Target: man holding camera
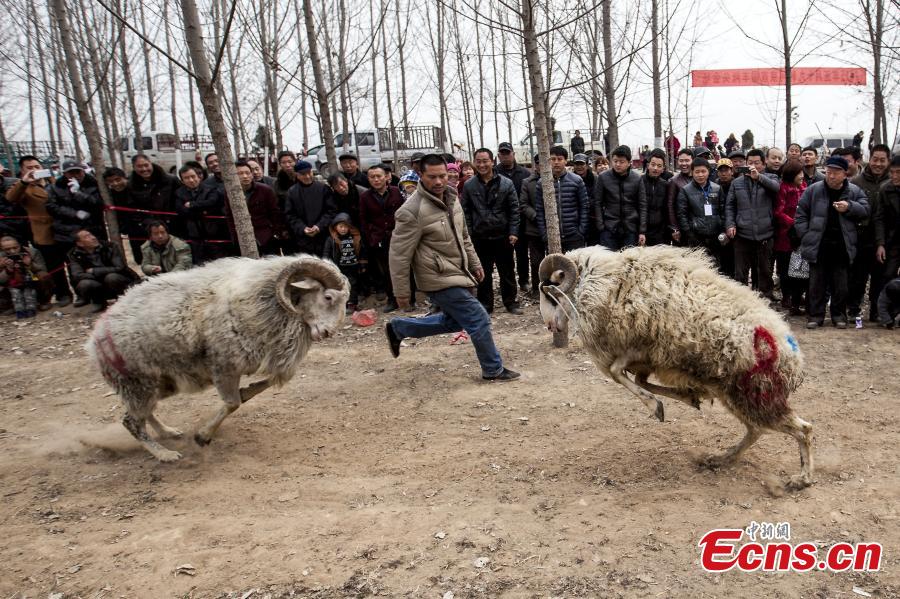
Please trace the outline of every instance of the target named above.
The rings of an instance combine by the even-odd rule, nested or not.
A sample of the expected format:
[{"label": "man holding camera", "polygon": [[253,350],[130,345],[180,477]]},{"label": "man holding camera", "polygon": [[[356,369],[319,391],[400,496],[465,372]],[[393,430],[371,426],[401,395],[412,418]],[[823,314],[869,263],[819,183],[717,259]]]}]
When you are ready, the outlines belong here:
[{"label": "man holding camera", "polygon": [[19,174],[20,180],[9,188],[6,193],[6,199],[10,204],[22,206],[26,213],[34,246],[45,259],[47,267],[52,274],[54,292],[58,307],[65,307],[72,302],[71,292],[62,266],[65,262],[66,248],[56,243],[53,230],[53,217],[47,210],[48,196],[48,187],[52,180],[52,171],[44,168],[37,157],[30,155],[25,155],[19,158]]}]

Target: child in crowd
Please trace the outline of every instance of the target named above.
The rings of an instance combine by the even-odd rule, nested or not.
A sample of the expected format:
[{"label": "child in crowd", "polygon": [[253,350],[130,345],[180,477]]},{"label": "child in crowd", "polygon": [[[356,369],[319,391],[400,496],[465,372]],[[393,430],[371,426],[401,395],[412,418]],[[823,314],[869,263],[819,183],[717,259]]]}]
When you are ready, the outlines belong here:
[{"label": "child in crowd", "polygon": [[21,246],[14,237],[3,237],[0,241],[0,286],[8,287],[17,319],[31,318],[36,315],[38,304],[37,292],[41,281],[37,273],[47,272],[42,258],[36,249]]},{"label": "child in crowd", "polygon": [[356,311],[358,306],[358,286],[359,276],[365,269],[365,263],[361,255],[361,235],[359,230],[351,224],[350,216],[346,213],[339,213],[334,218],[330,227],[330,235],[326,241],[323,256],[324,258],[332,261],[348,279],[350,283],[350,294],[347,305],[346,312],[350,314]]},{"label": "child in crowd", "polygon": [[419,180],[419,175],[414,170],[407,171],[400,179],[399,187],[405,201],[407,199],[416,191]]}]

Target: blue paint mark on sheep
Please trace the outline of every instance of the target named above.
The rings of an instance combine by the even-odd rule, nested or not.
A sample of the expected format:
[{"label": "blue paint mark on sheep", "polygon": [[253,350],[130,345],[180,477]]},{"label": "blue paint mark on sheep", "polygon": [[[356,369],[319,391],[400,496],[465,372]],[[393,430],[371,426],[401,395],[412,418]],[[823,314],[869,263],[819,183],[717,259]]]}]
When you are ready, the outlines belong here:
[{"label": "blue paint mark on sheep", "polygon": [[792,335],[787,335],[786,339],[791,348],[795,353],[799,351],[799,346],[796,340]]}]

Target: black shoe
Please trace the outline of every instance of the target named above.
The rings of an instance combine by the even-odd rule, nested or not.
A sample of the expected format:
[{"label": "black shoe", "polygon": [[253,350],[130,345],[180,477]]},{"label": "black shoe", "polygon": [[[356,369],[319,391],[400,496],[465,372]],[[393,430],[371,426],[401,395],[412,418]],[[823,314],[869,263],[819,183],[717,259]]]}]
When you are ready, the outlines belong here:
[{"label": "black shoe", "polygon": [[391,301],[386,304],[382,309],[383,314],[384,313],[390,313],[395,311],[399,308],[396,302]]},{"label": "black shoe", "polygon": [[806,328],[811,330],[818,329],[824,323],[817,321],[813,320],[809,320],[806,325]]},{"label": "black shoe", "polygon": [[86,298],[79,298],[81,297],[77,298],[73,304],[72,303],[73,307],[78,308],[86,305],[91,302],[89,302]]},{"label": "black shoe", "polygon": [[104,311],[107,307],[107,303],[92,303],[88,313],[98,313]]},{"label": "black shoe", "polygon": [[839,329],[846,329],[847,327],[847,321],[843,320],[838,320],[834,321],[834,326]]},{"label": "black shoe", "polygon": [[[72,303],[72,299],[71,296],[63,296],[57,298],[56,304],[57,308],[65,307]],[[80,304],[76,303],[75,307],[80,307],[78,306],[84,305],[84,301]],[[78,301],[82,301],[80,298]]]},{"label": "black shoe", "polygon": [[485,380],[492,381],[509,381],[514,380],[520,377],[520,374],[504,367],[503,371],[499,374],[491,377],[485,376],[481,377]]},{"label": "black shoe", "polygon": [[399,358],[401,339],[396,335],[390,322],[385,324],[385,334],[389,343],[391,353],[394,358]]},{"label": "black shoe", "polygon": [[521,315],[524,314],[523,310],[517,305],[513,305],[508,307],[507,308],[507,312],[511,314],[517,315]]}]

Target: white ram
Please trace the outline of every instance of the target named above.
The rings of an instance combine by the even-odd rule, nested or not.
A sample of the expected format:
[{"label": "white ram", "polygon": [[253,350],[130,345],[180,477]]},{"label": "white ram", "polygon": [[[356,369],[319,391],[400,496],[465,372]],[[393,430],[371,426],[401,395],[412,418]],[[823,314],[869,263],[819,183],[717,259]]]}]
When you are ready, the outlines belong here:
[{"label": "white ram", "polygon": [[[747,427],[744,439],[725,454],[707,457],[702,463],[714,468],[735,461],[767,430],[783,432],[795,438],[800,446],[801,472],[790,479],[787,488],[801,488],[811,484],[813,468],[810,443],[812,426],[795,415],[787,404],[788,397],[802,382],[802,356],[786,322],[749,288],[721,276],[701,253],[662,246],[612,252],[598,247],[547,256],[540,265],[542,318],[553,332],[566,332],[572,324],[596,366],[639,398],[661,422],[665,414],[660,395],[678,400],[699,409],[701,399],[717,399]],[[647,382],[652,374],[661,384]]]},{"label": "white ram", "polygon": [[[127,411],[122,423],[143,446],[160,461],[176,461],[182,454],[165,448],[147,434],[146,423],[150,424],[160,437],[180,437],[181,432],[160,422],[153,414],[157,401],[180,391],[192,393],[214,384],[225,404],[193,437],[199,445],[208,444],[223,420],[244,402],[272,385],[281,385],[293,376],[312,343],[333,335],[343,318],[350,289],[346,279],[331,262],[304,255],[259,260],[240,258],[218,260],[200,268],[153,277],[129,290],[97,323],[85,348],[108,383],[119,393]],[[260,375],[266,378],[241,389],[241,375]]]}]

